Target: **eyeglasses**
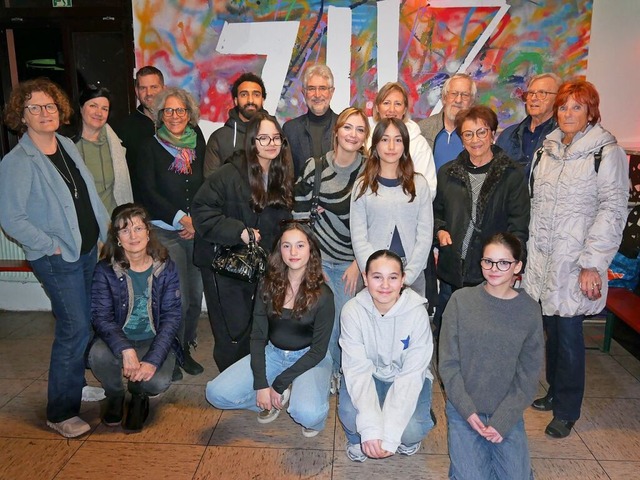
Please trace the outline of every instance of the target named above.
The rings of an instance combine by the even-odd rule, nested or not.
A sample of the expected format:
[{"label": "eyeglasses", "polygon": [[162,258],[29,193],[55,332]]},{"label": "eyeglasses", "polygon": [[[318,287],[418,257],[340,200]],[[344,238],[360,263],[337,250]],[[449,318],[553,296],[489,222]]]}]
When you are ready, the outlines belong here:
[{"label": "eyeglasses", "polygon": [[261,146],[265,147],[269,145],[273,142],[274,146],[280,146],[283,144],[283,140],[282,136],[278,135],[273,135],[275,136],[271,137],[267,135],[262,135],[257,137],[256,136],[256,140]]},{"label": "eyeglasses", "polygon": [[33,115],[40,115],[43,109],[48,113],[51,114],[58,112],[58,106],[54,103],[44,104],[46,105],[33,104],[25,105],[25,109],[29,111]]},{"label": "eyeglasses", "polygon": [[461,136],[463,140],[468,141],[472,140],[474,136],[475,135],[479,139],[483,139],[487,137],[489,133],[489,129],[484,127],[479,129],[474,132],[470,130],[465,131],[461,133]]},{"label": "eyeglasses", "polygon": [[323,94],[333,89],[333,87],[321,86],[307,86],[309,87],[305,87],[306,92],[311,94],[317,92]]},{"label": "eyeglasses", "polygon": [[164,108],[159,111],[161,111],[163,116],[166,117],[171,117],[175,114],[177,117],[181,118],[185,116],[189,110],[185,108],[180,107],[178,108]]},{"label": "eyeglasses", "polygon": [[139,234],[147,230],[147,226],[136,225],[138,226],[130,227],[123,228],[119,230],[118,231],[118,235],[121,236],[130,236],[133,234],[131,233]]},{"label": "eyeglasses", "polygon": [[524,96],[529,99],[535,97],[536,97],[541,100],[545,100],[546,99],[548,95],[557,95],[557,92],[552,92],[540,90],[535,90],[537,91],[528,91],[524,92]]},{"label": "eyeglasses", "polygon": [[471,98],[471,94],[467,92],[462,92],[455,91],[451,92],[448,92],[447,95],[450,99],[455,99],[459,96],[465,101],[470,99]]},{"label": "eyeglasses", "polygon": [[495,265],[499,271],[508,271],[512,264],[518,263],[518,261],[510,261],[504,260],[494,261],[490,259],[486,258],[481,258],[480,262],[482,269],[487,270],[491,270],[493,267]]}]

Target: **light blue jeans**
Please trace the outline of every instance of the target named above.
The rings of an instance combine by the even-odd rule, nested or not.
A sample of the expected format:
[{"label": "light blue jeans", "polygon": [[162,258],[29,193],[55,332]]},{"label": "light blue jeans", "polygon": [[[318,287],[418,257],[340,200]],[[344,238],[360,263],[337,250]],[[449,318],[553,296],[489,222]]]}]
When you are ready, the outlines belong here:
[{"label": "light blue jeans", "polygon": [[[322,260],[322,265],[323,271],[328,278],[327,284],[331,289],[334,295],[335,314],[333,328],[331,338],[329,344],[329,352],[333,361],[333,369],[332,373],[335,375],[339,373],[341,368],[341,350],[338,342],[340,334],[340,314],[343,307],[349,299],[353,298],[353,296],[345,292],[344,285],[342,278],[346,270],[353,262],[335,262]],[[356,293],[363,287],[363,280],[359,277]]]},{"label": "light blue jeans", "polygon": [[[329,390],[331,374],[331,359],[328,354],[322,361],[293,380],[289,405],[287,411],[295,422],[306,428],[320,431],[324,429],[329,410]],[[207,383],[206,390],[206,398],[208,402],[218,409],[245,409],[257,412],[261,411],[256,404],[256,392],[253,387],[253,374],[250,363],[249,354],[222,372],[219,376]],[[291,366],[310,349],[308,348],[296,351],[288,351],[282,350],[268,343],[265,350],[267,380],[270,385],[279,374]]]},{"label": "light blue jeans", "polygon": [[[414,445],[422,440],[434,426],[433,419],[431,415],[432,385],[431,381],[427,378],[419,395],[417,404],[413,414],[401,437],[401,443],[406,446]],[[346,382],[343,381],[340,386],[338,410],[339,418],[348,441],[351,444],[361,444],[361,438],[357,431],[356,422],[357,411],[352,402],[346,386]],[[384,382],[373,377],[381,407],[383,405],[387,394],[393,383]]]},{"label": "light blue jeans", "polygon": [[[484,438],[471,428],[466,419],[462,418],[453,405],[447,400],[446,411],[448,423],[448,441],[450,460],[449,478],[456,480],[526,480],[533,479],[530,461],[528,442],[522,418],[506,435],[501,443],[492,443]],[[478,414],[482,422],[486,424],[491,416],[484,414]]]}]

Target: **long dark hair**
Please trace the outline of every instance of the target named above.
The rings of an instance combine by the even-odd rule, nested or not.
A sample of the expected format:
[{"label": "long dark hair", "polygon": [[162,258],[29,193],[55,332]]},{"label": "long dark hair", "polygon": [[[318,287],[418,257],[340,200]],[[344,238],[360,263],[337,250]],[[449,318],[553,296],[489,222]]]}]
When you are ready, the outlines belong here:
[{"label": "long dark hair", "polygon": [[126,203],[115,208],[111,217],[111,222],[108,231],[107,240],[103,246],[101,252],[101,258],[110,262],[114,262],[126,270],[130,265],[123,248],[119,244],[119,240],[118,235],[121,230],[132,224],[133,218],[139,218],[144,224],[147,229],[149,240],[146,249],[146,253],[156,261],[165,262],[169,256],[167,249],[160,243],[151,227],[151,219],[149,214],[143,206],[133,203]]},{"label": "long dark hair", "polygon": [[397,173],[402,185],[403,192],[411,197],[409,202],[413,201],[416,195],[414,179],[414,166],[409,151],[410,139],[408,130],[403,121],[395,118],[383,118],[376,125],[373,132],[371,145],[368,158],[365,163],[365,167],[361,175],[362,183],[358,192],[356,199],[365,194],[368,189],[371,189],[372,193],[377,194],[378,186],[378,177],[380,173],[380,158],[376,147],[381,140],[387,128],[391,125],[395,126],[399,130],[403,143],[404,149],[398,165]]},{"label": "long dark hair", "polygon": [[[247,125],[245,141],[245,149],[248,168],[249,183],[251,190],[251,207],[256,212],[261,212],[266,206],[277,206],[291,209],[293,204],[293,166],[291,152],[282,129],[277,120],[266,112],[260,111],[255,114]],[[266,191],[264,187],[262,167],[260,165],[257,154],[256,139],[262,121],[268,121],[273,123],[282,139],[282,144],[280,152],[270,163],[268,175],[268,183]]]},{"label": "long dark hair", "polygon": [[307,238],[310,249],[310,257],[306,267],[304,277],[294,300],[293,317],[300,318],[316,304],[321,294],[321,286],[324,282],[320,246],[318,241],[311,230],[307,225],[293,221],[285,224],[269,258],[267,273],[263,285],[263,298],[265,302],[276,315],[281,316],[289,283],[288,274],[288,268],[282,257],[280,248],[283,234],[288,231],[295,230],[301,231]]}]

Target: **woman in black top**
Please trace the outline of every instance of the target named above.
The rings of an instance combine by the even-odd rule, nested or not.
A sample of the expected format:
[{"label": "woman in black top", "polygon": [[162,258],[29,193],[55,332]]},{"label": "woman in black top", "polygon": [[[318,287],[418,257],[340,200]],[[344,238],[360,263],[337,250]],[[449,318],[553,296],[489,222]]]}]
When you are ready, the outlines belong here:
[{"label": "woman in black top", "polygon": [[201,270],[209,319],[214,337],[213,357],[221,372],[249,353],[249,335],[256,288],[253,284],[215,274],[211,267],[214,244],[233,245],[249,242],[248,229],[252,229],[256,239],[265,250],[270,251],[278,234],[281,220],[290,218],[293,199],[292,162],[289,148],[277,120],[265,112],[257,112],[246,127],[245,150],[237,151],[207,179],[195,197],[192,208],[196,232],[194,262]]},{"label": "woman in black top", "polygon": [[299,223],[289,223],[284,229],[269,259],[268,272],[260,287],[253,316],[253,327],[251,335],[251,354],[242,359],[207,384],[206,398],[214,407],[222,409],[247,409],[259,412],[258,423],[268,423],[276,419],[290,398],[291,402],[288,412],[295,421],[302,425],[302,434],[306,437],[314,437],[324,428],[329,408],[329,388],[332,366],[331,358],[327,353],[334,320],[333,294],[324,282],[319,244],[308,227]]},{"label": "woman in black top", "polygon": [[[198,125],[199,107],[191,95],[184,89],[169,87],[156,96],[154,103],[156,135],[143,143],[139,151],[136,168],[138,178],[133,179],[136,197],[150,213],[155,234],[168,251],[178,270],[182,303],[182,320],[178,335],[184,350],[183,370],[192,376],[203,372],[203,367],[193,359],[189,349],[197,344],[197,323],[202,310],[202,297],[203,289],[199,269],[193,264],[194,230],[191,213],[191,204],[194,196],[204,181],[203,164],[206,143]],[[182,379],[182,373],[176,364],[173,380]]]}]

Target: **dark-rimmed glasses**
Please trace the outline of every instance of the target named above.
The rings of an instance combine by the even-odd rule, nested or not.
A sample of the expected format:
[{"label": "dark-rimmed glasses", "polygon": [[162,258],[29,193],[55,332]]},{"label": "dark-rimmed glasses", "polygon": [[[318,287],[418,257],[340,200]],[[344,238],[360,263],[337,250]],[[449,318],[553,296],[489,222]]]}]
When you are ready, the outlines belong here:
[{"label": "dark-rimmed glasses", "polygon": [[510,269],[511,265],[519,262],[515,260],[514,261],[502,260],[494,261],[488,258],[481,258],[480,263],[482,269],[487,270],[491,270],[493,267],[495,265],[499,271],[507,271]]},{"label": "dark-rimmed glasses", "polygon": [[256,137],[256,140],[261,146],[265,147],[273,143],[275,147],[276,146],[280,146],[284,143],[283,142],[282,136],[278,135],[275,135],[272,137],[268,135],[261,135]]},{"label": "dark-rimmed glasses", "polygon": [[185,116],[189,110],[185,108],[180,107],[178,108],[164,108],[160,110],[160,111],[164,117],[171,117],[175,114],[177,117],[181,118]]},{"label": "dark-rimmed glasses", "polygon": [[541,100],[545,100],[546,99],[548,95],[557,95],[557,92],[552,92],[540,90],[535,90],[537,91],[527,91],[523,94],[525,98],[531,98],[536,97]]},{"label": "dark-rimmed glasses", "polygon": [[34,104],[30,104],[23,107],[33,115],[40,115],[44,108],[47,113],[52,114],[58,112],[58,106],[54,103],[49,103],[44,105]]}]

